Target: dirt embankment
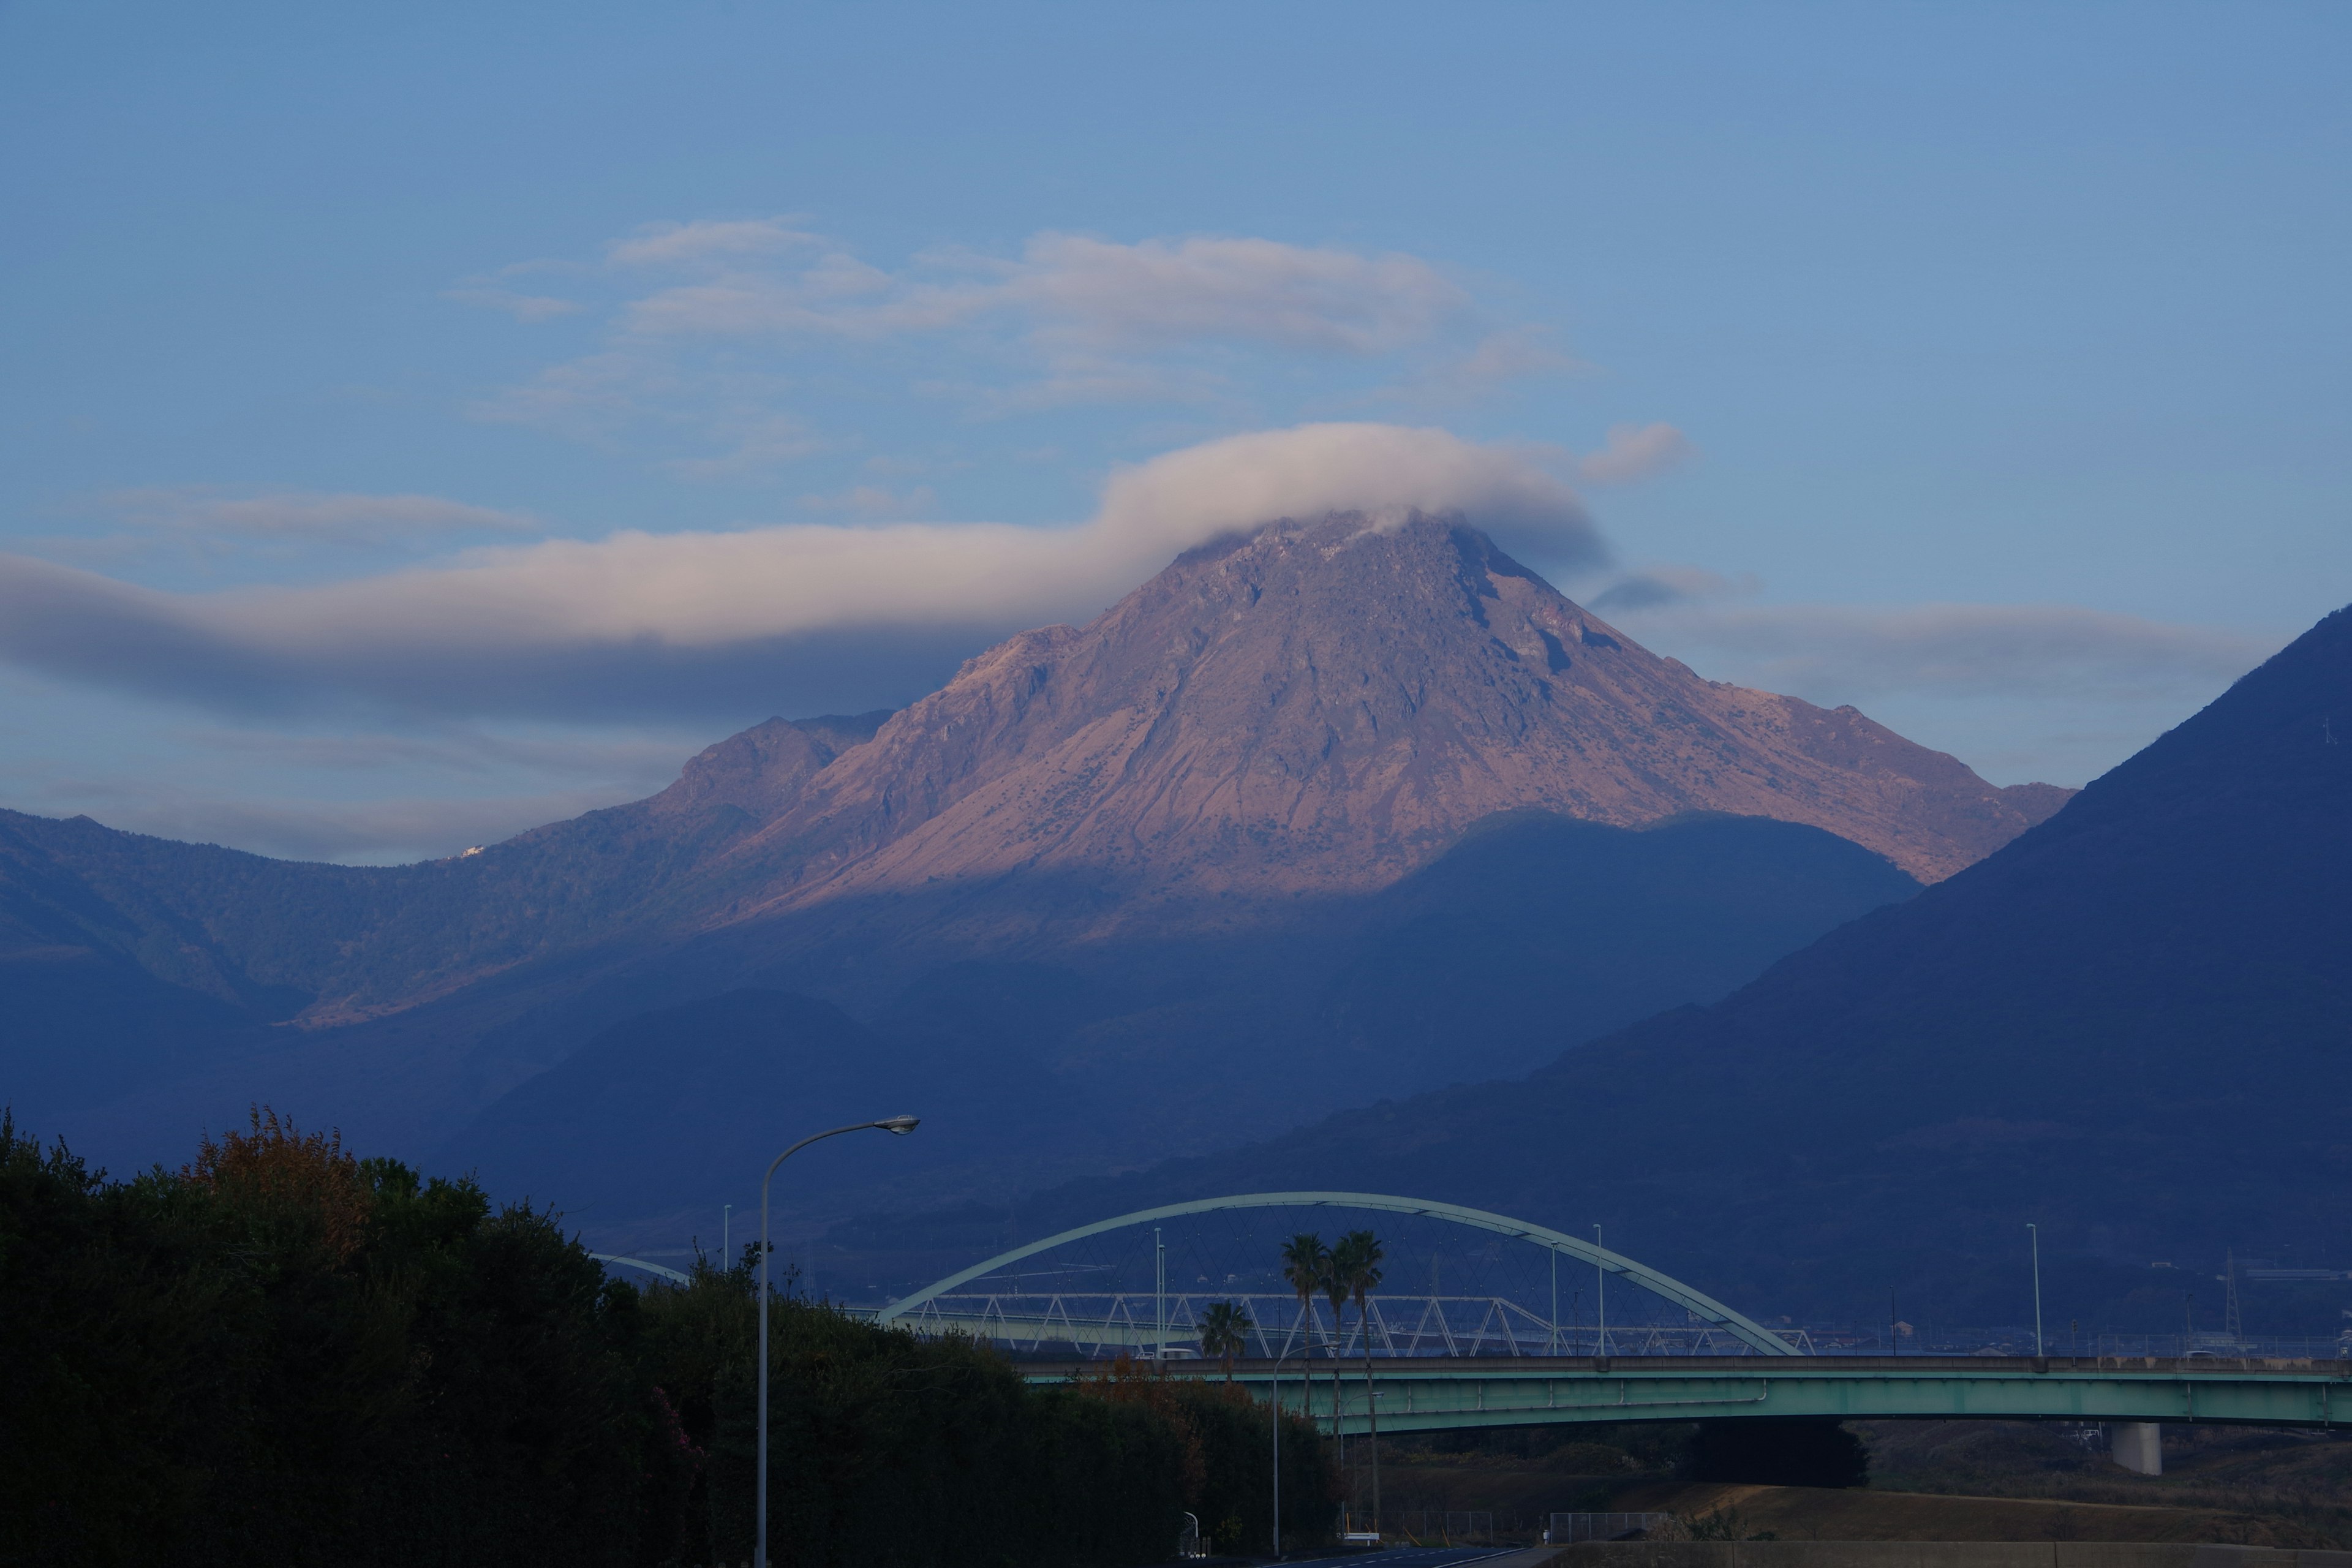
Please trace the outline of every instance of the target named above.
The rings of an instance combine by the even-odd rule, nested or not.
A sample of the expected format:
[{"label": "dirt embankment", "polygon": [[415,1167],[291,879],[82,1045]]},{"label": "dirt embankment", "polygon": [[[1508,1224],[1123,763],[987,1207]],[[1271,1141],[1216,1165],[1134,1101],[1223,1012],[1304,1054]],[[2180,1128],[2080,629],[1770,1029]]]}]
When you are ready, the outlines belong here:
[{"label": "dirt embankment", "polygon": [[1707,1483],[1640,1488],[1618,1497],[1615,1507],[1672,1513],[1742,1539],[1765,1535],[1780,1540],[2036,1542],[2066,1541],[2217,1542],[2279,1546],[2318,1545],[2307,1531],[2274,1517],[2211,1509],[1886,1491],[1873,1488],[1843,1489]]}]

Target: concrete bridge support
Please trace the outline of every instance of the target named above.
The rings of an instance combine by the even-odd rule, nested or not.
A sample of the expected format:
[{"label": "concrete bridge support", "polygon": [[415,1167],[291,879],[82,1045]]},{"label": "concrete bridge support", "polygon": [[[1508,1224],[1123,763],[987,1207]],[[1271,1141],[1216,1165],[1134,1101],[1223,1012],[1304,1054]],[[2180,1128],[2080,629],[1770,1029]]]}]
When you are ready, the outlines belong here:
[{"label": "concrete bridge support", "polygon": [[2160,1437],[2161,1426],[2155,1422],[2122,1422],[2110,1426],[2110,1455],[2123,1468],[2143,1475],[2154,1476],[2162,1474]]}]

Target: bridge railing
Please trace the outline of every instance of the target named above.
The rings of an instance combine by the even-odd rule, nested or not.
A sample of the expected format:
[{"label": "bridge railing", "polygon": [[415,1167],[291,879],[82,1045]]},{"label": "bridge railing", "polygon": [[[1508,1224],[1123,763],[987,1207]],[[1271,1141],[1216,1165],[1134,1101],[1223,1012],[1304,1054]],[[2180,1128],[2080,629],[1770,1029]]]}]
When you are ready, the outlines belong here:
[{"label": "bridge railing", "polygon": [[[1706,1324],[1612,1323],[1604,1334],[1591,1322],[1554,1323],[1537,1309],[1507,1296],[1376,1293],[1368,1321],[1351,1308],[1335,1320],[1327,1301],[1316,1299],[1303,1315],[1295,1296],[1259,1292],[1171,1292],[1163,1300],[1153,1292],[995,1292],[947,1294],[925,1302],[897,1321],[919,1332],[962,1331],[1032,1354],[1067,1350],[1084,1357],[1137,1354],[1197,1355],[1202,1319],[1212,1302],[1234,1302],[1250,1320],[1244,1355],[1255,1358],[1297,1357],[1305,1345],[1318,1361],[1330,1354],[1360,1359],[1369,1331],[1374,1358],[1523,1356],[1737,1356],[1754,1352],[1725,1331]],[[1790,1324],[1774,1331],[1801,1353],[1834,1356],[1940,1355],[2021,1356],[2033,1354],[2032,1331],[2025,1326],[1927,1327],[1892,1336],[1884,1325]],[[2352,1357],[2352,1337],[2223,1336],[2219,1334],[2129,1335],[2097,1333],[2045,1336],[2045,1349],[2053,1355],[2322,1359]]]},{"label": "bridge railing", "polygon": [[[1511,1297],[1382,1292],[1370,1297],[1368,1314],[1350,1310],[1335,1316],[1325,1300],[1312,1300],[1303,1313],[1296,1296],[1245,1292],[1171,1292],[1164,1298],[1150,1292],[961,1293],[932,1297],[896,1321],[919,1332],[961,1331],[1031,1352],[1069,1346],[1084,1355],[1134,1353],[1198,1354],[1202,1321],[1211,1303],[1234,1302],[1249,1320],[1244,1354],[1270,1359],[1301,1353],[1360,1358],[1368,1334],[1374,1357],[1589,1355],[1738,1355],[1753,1353],[1748,1344],[1714,1325],[1558,1323]],[[1800,1351],[1811,1349],[1801,1329],[1784,1336]]]}]

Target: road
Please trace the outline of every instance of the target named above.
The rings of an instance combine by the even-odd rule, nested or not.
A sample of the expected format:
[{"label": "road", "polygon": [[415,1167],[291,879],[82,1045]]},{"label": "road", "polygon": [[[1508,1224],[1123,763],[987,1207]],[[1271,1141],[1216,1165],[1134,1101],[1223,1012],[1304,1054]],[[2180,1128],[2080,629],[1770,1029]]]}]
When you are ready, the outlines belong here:
[{"label": "road", "polygon": [[1455,1568],[1475,1563],[1489,1568],[1533,1568],[1552,1557],[1553,1548],[1459,1546],[1399,1548],[1358,1555],[1316,1560],[1333,1568]]}]

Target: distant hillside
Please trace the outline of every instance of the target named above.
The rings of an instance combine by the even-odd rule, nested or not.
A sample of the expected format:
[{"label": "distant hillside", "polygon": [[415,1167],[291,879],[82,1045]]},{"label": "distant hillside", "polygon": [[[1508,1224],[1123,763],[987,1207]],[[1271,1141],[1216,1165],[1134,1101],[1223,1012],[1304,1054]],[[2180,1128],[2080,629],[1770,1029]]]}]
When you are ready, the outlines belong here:
[{"label": "distant hillside", "polygon": [[[1675,1010],[1567,1055],[1529,1079],[1463,1086],[1359,1110],[1257,1146],[1024,1200],[1029,1228],[1213,1191],[1364,1186],[1469,1202],[1556,1223],[1604,1222],[1612,1244],[1752,1310],[1874,1318],[1897,1287],[1906,1317],[2014,1323],[2026,1318],[2025,1223],[2040,1223],[2054,1313],[2102,1312],[2145,1328],[2220,1327],[2223,1250],[2304,1266],[2352,1268],[2352,629],[2347,610],[2331,616],[2205,710],[2084,791],[2055,817],[1917,898],[1836,930],[1714,1007]],[[2250,1330],[2335,1330],[2333,1304],[2255,1294],[2246,1307]]]},{"label": "distant hillside", "polygon": [[746,1192],[782,1131],[911,1110],[928,1117],[923,1135],[877,1157],[833,1155],[794,1173],[792,1194],[889,1184],[903,1193],[1007,1193],[1066,1171],[1134,1164],[1139,1150],[1204,1146],[1297,1121],[1299,1106],[1493,1072],[1524,1060],[1531,1042],[1584,1040],[1666,1006],[1724,995],[1780,954],[1858,913],[1915,895],[1918,886],[1878,857],[1817,829],[1750,818],[1694,817],[1637,831],[1525,813],[1489,824],[1424,871],[1370,899],[1322,901],[1298,921],[1174,957],[1156,943],[1044,963],[964,962],[931,970],[867,1027],[826,1003],[768,987],[744,989],[626,1018],[490,1106],[442,1151],[443,1163],[562,1199],[590,1221],[715,1205]]}]

